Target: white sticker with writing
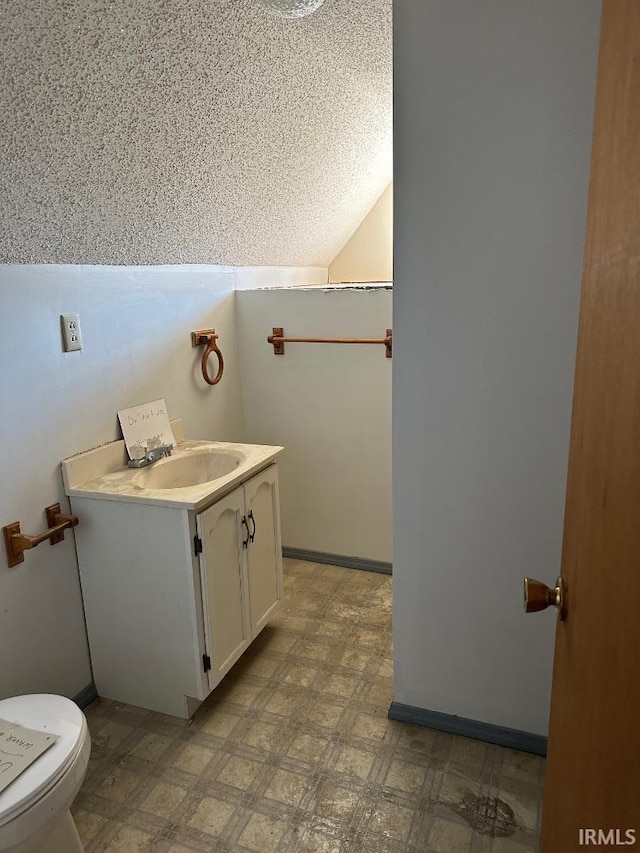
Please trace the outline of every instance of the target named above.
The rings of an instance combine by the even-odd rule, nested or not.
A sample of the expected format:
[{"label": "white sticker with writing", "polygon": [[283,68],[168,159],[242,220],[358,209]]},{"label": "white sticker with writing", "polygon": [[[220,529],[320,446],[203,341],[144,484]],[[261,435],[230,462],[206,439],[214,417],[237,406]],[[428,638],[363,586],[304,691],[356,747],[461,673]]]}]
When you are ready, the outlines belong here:
[{"label": "white sticker with writing", "polygon": [[165,399],[159,399],[151,402],[140,404],[117,412],[129,456],[133,459],[136,454],[132,454],[132,447],[148,449],[152,441],[152,446],[165,445],[176,445],[168,414]]},{"label": "white sticker with writing", "polygon": [[0,719],[0,793],[23,772],[41,755],[58,740],[59,735],[34,729],[27,728],[17,723]]}]

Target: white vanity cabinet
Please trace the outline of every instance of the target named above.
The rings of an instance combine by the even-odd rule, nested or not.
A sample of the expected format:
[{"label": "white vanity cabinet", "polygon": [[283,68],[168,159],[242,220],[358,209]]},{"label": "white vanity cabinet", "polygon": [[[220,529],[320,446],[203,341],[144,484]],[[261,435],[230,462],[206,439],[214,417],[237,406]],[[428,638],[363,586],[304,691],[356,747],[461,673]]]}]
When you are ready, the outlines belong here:
[{"label": "white vanity cabinet", "polygon": [[[185,718],[191,716],[276,612],[282,600],[282,565],[277,465],[272,460],[282,449],[240,444],[248,462],[222,487],[216,487],[207,498],[204,485],[197,494],[186,490],[141,492],[139,487],[122,485],[129,474],[119,471],[85,482],[74,482],[74,469],[93,461],[76,457],[63,463],[63,474],[73,513],[82,519],[75,531],[82,590],[94,679],[99,696]],[[174,455],[201,452],[203,443],[184,442],[185,450]],[[251,455],[251,447],[260,448],[260,456]]]},{"label": "white vanity cabinet", "polygon": [[281,555],[277,466],[273,465],[197,516],[196,550],[200,551],[200,566],[205,623],[205,637],[209,660],[205,664],[211,667],[210,686],[214,687],[276,612],[282,598],[282,560]]}]

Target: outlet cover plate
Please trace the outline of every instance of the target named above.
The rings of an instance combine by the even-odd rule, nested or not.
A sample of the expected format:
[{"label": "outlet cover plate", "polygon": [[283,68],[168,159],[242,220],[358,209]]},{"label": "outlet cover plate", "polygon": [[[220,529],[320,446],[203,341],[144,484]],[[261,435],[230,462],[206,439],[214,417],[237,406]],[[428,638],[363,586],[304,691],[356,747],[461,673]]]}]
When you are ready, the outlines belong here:
[{"label": "outlet cover plate", "polygon": [[67,352],[82,350],[82,341],[79,320],[79,315],[76,313],[65,313],[60,316],[64,351]]}]

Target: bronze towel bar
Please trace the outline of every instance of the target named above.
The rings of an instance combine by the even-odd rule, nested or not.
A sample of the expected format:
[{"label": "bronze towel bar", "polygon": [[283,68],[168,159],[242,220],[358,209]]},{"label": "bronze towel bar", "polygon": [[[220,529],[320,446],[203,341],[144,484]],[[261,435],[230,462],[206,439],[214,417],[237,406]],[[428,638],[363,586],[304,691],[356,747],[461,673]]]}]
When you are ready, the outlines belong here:
[{"label": "bronze towel bar", "polygon": [[64,539],[64,531],[79,524],[78,516],[60,513],[60,503],[46,507],[45,512],[49,528],[39,535],[30,535],[21,532],[19,521],[3,527],[3,531],[8,565],[14,567],[24,561],[24,551],[35,547],[48,539],[51,545],[56,544]]},{"label": "bronze towel bar", "polygon": [[385,338],[376,339],[374,338],[317,338],[295,337],[285,337],[283,327],[273,327],[273,334],[268,336],[267,341],[274,346],[274,355],[284,355],[284,343],[321,343],[344,344],[383,344],[386,349],[385,355],[388,359],[392,357],[392,329],[387,329]]}]

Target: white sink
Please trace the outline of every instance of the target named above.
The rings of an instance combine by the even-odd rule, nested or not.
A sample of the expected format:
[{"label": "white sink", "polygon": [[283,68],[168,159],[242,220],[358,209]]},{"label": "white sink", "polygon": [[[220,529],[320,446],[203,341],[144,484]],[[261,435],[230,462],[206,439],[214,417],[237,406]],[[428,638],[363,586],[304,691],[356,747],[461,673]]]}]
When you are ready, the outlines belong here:
[{"label": "white sink", "polygon": [[188,456],[173,456],[165,458],[136,472],[134,479],[135,485],[143,488],[156,490],[182,488],[212,482],[233,472],[245,459],[245,454],[236,450],[213,449],[193,453]]},{"label": "white sink", "polygon": [[66,494],[70,496],[153,504],[200,511],[272,462],[284,449],[279,446],[255,445],[225,442],[184,439],[180,422],[175,420],[172,424],[177,443],[171,455],[141,469],[126,467],[127,456],[123,441],[119,440],[76,455],[62,462],[62,470]]}]

